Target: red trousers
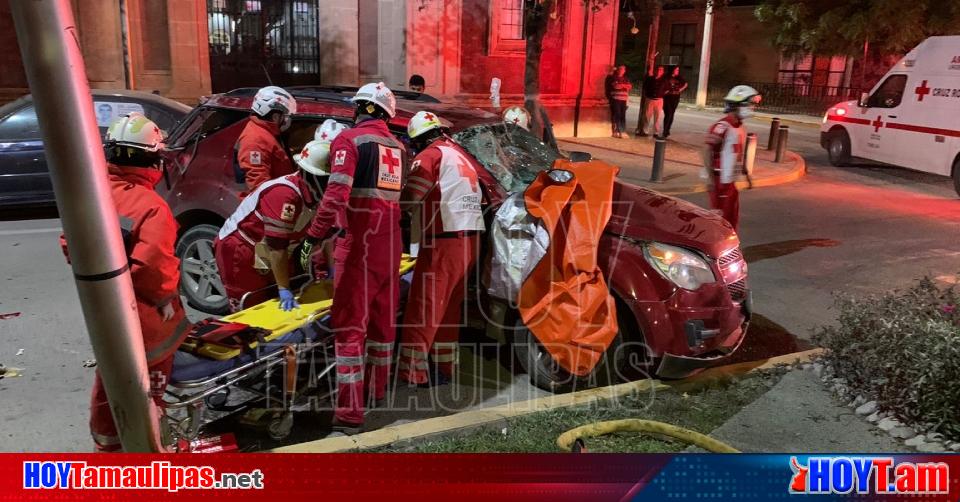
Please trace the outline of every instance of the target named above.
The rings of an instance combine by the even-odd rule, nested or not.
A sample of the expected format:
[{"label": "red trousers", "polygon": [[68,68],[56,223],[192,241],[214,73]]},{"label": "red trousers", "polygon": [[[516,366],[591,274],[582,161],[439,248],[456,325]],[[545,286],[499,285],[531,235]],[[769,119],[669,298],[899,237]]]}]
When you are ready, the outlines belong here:
[{"label": "red trousers", "polygon": [[215,256],[220,276],[228,297],[232,311],[238,311],[240,301],[245,293],[267,287],[275,282],[273,275],[268,270],[266,274],[261,273],[253,267],[255,255],[254,248],[235,232],[222,240],[217,239],[214,245]]},{"label": "red trousers", "polygon": [[352,236],[337,243],[335,288],[331,319],[331,326],[335,333],[338,390],[335,417],[338,421],[350,424],[362,424],[364,417],[364,393],[376,400],[383,399],[386,393],[396,333],[396,316],[399,300],[399,267],[402,247],[399,229],[391,229],[383,233]]},{"label": "red trousers", "polygon": [[466,274],[475,262],[478,253],[479,235],[472,235],[450,238],[438,238],[425,242],[418,257],[413,280],[404,315],[398,378],[407,382],[418,384],[428,383],[428,353],[444,376],[452,377],[456,367],[460,326],[463,326],[462,306],[466,291]]},{"label": "red trousers", "polygon": [[712,188],[709,193],[712,208],[721,211],[722,215],[732,226],[736,230],[738,229],[739,219],[739,193],[735,183],[720,183],[718,178],[714,176],[714,183]]},{"label": "red trousers", "polygon": [[[102,452],[118,452],[122,448],[105,389],[102,383],[99,370],[95,373],[95,380],[91,398],[90,430],[94,441],[96,450]],[[148,366],[151,390],[151,395],[158,407],[163,407],[162,399],[173,364],[173,354]]]}]

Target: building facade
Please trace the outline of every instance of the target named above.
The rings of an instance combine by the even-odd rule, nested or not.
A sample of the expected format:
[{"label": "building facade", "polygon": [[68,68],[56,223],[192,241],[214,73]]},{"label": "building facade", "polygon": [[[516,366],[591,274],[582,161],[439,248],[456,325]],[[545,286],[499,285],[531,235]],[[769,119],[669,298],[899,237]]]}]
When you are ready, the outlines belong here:
[{"label": "building facade", "polygon": [[[501,79],[502,106],[522,103],[525,60],[524,0],[72,0],[91,87],[136,89],[159,93],[192,105],[203,95],[245,86],[280,85],[355,85],[380,80],[395,88],[405,88],[410,74],[420,74],[426,78],[427,92],[474,106],[488,107],[491,78]],[[581,134],[606,132],[608,121],[602,83],[615,56],[618,9],[612,5],[593,13],[579,0],[558,0],[544,40],[540,74],[542,102],[550,113],[558,135],[571,135],[578,102]],[[4,52],[0,59],[0,100],[7,101],[28,91],[18,49]],[[8,0],[0,0],[0,38],[6,47],[17,48]]]}]

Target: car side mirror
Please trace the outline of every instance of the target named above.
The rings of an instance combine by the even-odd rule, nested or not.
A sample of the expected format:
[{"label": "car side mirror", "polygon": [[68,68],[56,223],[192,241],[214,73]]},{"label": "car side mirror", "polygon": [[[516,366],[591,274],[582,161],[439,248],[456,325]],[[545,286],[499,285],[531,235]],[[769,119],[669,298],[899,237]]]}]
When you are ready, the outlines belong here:
[{"label": "car side mirror", "polygon": [[588,162],[592,160],[592,156],[590,153],[581,151],[573,151],[569,153],[569,160],[572,162]]},{"label": "car side mirror", "polygon": [[863,108],[867,108],[868,106],[869,97],[869,93],[865,92],[862,92],[859,99],[858,104],[859,107]]}]

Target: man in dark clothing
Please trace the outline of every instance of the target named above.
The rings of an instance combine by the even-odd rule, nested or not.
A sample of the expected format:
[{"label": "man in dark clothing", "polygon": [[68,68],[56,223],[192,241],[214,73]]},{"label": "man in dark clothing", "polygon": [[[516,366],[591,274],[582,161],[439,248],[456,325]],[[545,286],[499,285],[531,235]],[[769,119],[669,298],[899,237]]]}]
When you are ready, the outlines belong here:
[{"label": "man in dark clothing", "polygon": [[667,79],[666,92],[663,99],[664,113],[664,120],[663,137],[669,137],[676,110],[679,104],[681,94],[688,86],[687,81],[681,76],[679,67],[674,65]]},{"label": "man in dark clothing", "polygon": [[643,83],[643,92],[646,103],[644,109],[643,121],[642,126],[638,127],[637,136],[647,136],[646,130],[649,126],[655,136],[663,135],[663,98],[666,93],[668,83],[664,76],[664,68],[660,66],[656,68],[656,74],[652,67]]}]

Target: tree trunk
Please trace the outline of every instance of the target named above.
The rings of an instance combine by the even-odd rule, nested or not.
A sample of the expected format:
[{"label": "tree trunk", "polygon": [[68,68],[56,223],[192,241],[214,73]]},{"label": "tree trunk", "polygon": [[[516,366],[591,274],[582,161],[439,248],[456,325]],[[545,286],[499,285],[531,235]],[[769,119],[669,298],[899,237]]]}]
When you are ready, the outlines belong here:
[{"label": "tree trunk", "polygon": [[526,5],[524,10],[526,35],[524,87],[525,102],[524,106],[531,115],[530,129],[536,136],[540,137],[550,146],[557,149],[556,141],[553,135],[552,126],[540,100],[540,66],[543,44],[543,39],[547,30],[549,19],[548,15],[557,0],[545,0],[539,4],[534,1],[526,0]]},{"label": "tree trunk", "polygon": [[648,35],[648,41],[646,59],[646,74],[649,74],[651,70],[655,66],[657,49],[659,34],[659,28],[662,10],[662,0],[653,0],[653,10],[651,14],[651,20]]}]

